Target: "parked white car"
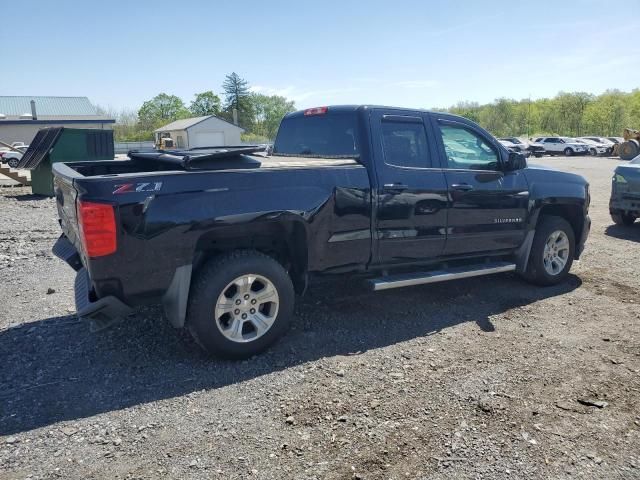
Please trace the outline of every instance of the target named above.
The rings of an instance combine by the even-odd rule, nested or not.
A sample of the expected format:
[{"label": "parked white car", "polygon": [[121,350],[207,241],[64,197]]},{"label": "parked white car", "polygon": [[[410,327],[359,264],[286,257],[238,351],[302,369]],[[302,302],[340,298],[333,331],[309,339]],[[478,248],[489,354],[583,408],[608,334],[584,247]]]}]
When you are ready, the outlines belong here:
[{"label": "parked white car", "polygon": [[535,139],[535,142],[544,144],[546,153],[553,155],[563,154],[567,156],[578,155],[588,155],[589,151],[588,146],[584,143],[580,143],[575,139],[568,137],[539,137]]},{"label": "parked white car", "polygon": [[607,155],[609,152],[609,145],[601,142],[596,141],[586,137],[581,137],[576,139],[578,141],[587,145],[589,149],[590,154],[594,156],[601,155]]},{"label": "parked white car", "polygon": [[8,164],[12,168],[16,168],[25,151],[28,149],[29,145],[27,145],[22,142],[14,142],[11,147],[17,148],[23,152],[19,152],[14,150],[7,149],[3,149],[0,153],[0,162],[4,164]]},{"label": "parked white car", "polygon": [[580,137],[582,138],[594,141],[604,145],[607,147],[607,153],[608,155],[612,154],[614,147],[617,142],[615,142],[608,138],[604,137],[588,136],[584,136],[586,137]]}]

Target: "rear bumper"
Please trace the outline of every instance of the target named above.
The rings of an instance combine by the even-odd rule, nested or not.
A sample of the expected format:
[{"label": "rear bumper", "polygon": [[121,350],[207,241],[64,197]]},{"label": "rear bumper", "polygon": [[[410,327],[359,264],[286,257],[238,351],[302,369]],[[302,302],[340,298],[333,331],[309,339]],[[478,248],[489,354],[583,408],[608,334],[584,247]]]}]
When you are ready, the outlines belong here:
[{"label": "rear bumper", "polygon": [[640,195],[627,194],[621,193],[623,194],[618,194],[612,195],[609,205],[609,209],[611,213],[618,212],[640,212]]},{"label": "rear bumper", "polygon": [[102,298],[96,299],[91,284],[90,278],[87,271],[82,264],[77,250],[63,234],[57,241],[52,249],[53,254],[67,263],[77,272],[74,284],[75,301],[77,316],[83,319],[91,320],[93,329],[99,330],[120,320],[132,312],[133,309],[114,296],[106,296]]},{"label": "rear bumper", "polygon": [[92,321],[92,330],[99,330],[116,322],[122,319],[132,312],[132,309],[117,298],[113,296],[108,296],[94,300],[92,299],[91,284],[87,270],[82,268],[77,272],[74,286],[76,310],[78,318],[84,319]]}]

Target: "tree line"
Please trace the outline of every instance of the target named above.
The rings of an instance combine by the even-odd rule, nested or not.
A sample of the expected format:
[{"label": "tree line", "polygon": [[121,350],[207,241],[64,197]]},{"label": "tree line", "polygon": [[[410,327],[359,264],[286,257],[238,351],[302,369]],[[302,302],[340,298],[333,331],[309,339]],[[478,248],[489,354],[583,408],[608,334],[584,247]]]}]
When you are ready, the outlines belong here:
[{"label": "tree line", "polygon": [[234,109],[237,113],[237,124],[246,130],[242,139],[249,142],[262,142],[274,139],[281,119],[285,114],[295,110],[295,103],[282,96],[274,95],[265,95],[251,91],[248,82],[234,72],[225,77],[222,87],[222,98],[211,90],[195,94],[188,106],[179,96],[162,93],[143,103],[138,110],[109,111],[98,107],[99,112],[115,117],[114,134],[115,140],[119,142],[152,140],[154,130],[176,120],[198,116],[215,115],[230,122],[234,121]]},{"label": "tree line", "polygon": [[[462,102],[443,110],[463,116],[478,123],[497,137],[512,136],[558,135],[563,136],[621,136],[625,127],[640,129],[640,88],[629,92],[609,90],[599,96],[584,92],[561,92],[553,98],[529,99],[520,100],[500,98],[490,103]],[[274,139],[281,119],[287,113],[295,110],[295,103],[282,96],[261,94],[251,91],[248,82],[234,72],[225,77],[222,87],[221,97],[212,91],[197,93],[188,105],[178,96],[161,93],[144,103],[138,111],[128,110],[114,112],[100,111],[115,116],[114,134],[117,141],[152,140],[154,130],[175,120],[197,116],[215,115],[233,123],[233,110],[237,110],[238,124],[246,131],[242,139],[248,142],[262,142]]]},{"label": "tree line", "polygon": [[627,127],[640,129],[640,88],[629,92],[610,90],[598,96],[584,92],[561,92],[553,98],[515,100],[504,98],[498,99],[491,103],[481,105],[474,102],[462,102],[445,110],[465,117],[478,123],[497,137],[512,136],[524,136],[529,137],[541,135],[572,136],[622,136],[623,129]]}]

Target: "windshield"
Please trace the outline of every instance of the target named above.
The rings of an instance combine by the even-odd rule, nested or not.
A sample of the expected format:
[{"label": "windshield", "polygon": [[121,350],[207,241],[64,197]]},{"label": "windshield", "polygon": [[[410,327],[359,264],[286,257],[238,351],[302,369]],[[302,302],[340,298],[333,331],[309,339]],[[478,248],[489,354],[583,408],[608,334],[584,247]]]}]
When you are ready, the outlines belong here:
[{"label": "windshield", "polygon": [[355,157],[360,153],[356,131],[357,122],[355,112],[329,114],[321,115],[297,116],[286,118],[281,123],[274,146],[273,154],[321,156],[342,156]]}]

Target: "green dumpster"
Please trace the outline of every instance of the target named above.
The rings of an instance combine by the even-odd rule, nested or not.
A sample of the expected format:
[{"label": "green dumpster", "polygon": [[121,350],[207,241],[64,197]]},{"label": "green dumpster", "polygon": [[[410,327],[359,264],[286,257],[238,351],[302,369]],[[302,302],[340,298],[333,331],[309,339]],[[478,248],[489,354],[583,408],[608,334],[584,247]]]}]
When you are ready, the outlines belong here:
[{"label": "green dumpster", "polygon": [[53,183],[52,164],[56,162],[64,162],[102,160],[114,160],[114,153],[113,130],[75,129],[63,127],[53,127],[39,130],[19,163],[18,168],[23,168],[31,170],[31,185],[33,194],[54,196]]}]

